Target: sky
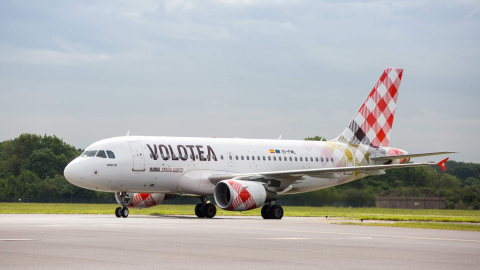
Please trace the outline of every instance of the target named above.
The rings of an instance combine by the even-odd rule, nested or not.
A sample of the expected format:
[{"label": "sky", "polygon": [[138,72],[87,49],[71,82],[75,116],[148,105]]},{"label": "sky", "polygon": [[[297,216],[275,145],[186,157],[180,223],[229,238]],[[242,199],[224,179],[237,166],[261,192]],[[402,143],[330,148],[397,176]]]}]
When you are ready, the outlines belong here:
[{"label": "sky", "polygon": [[0,141],[13,139],[24,133],[55,135],[77,148],[85,148],[93,142],[106,138],[125,135],[130,129],[130,135],[277,139],[281,133],[283,139],[299,140],[317,135],[332,139],[339,135],[350,121],[386,67],[405,68],[389,145],[414,153],[438,151],[458,151],[450,157],[454,160],[480,163],[480,1],[293,1],[286,0],[134,1],[1,1],[0,5]]}]

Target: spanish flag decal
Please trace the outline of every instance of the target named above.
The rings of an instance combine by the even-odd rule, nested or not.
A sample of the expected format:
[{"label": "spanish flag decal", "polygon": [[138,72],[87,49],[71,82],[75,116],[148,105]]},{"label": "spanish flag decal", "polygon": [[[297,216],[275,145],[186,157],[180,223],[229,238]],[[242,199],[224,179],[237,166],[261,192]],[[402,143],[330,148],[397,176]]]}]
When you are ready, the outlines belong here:
[{"label": "spanish flag decal", "polygon": [[270,149],[270,151],[269,149],[270,153],[275,153],[275,150]]}]

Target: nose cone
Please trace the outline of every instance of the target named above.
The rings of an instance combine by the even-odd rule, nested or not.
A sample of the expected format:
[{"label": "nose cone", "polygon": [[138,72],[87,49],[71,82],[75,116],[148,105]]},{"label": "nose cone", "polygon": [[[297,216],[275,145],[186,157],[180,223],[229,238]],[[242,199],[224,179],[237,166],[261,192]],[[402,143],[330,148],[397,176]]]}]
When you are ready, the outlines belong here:
[{"label": "nose cone", "polygon": [[66,167],[64,171],[64,175],[67,180],[71,183],[75,185],[79,186],[82,181],[83,181],[84,173],[84,168],[77,159],[69,163]]}]

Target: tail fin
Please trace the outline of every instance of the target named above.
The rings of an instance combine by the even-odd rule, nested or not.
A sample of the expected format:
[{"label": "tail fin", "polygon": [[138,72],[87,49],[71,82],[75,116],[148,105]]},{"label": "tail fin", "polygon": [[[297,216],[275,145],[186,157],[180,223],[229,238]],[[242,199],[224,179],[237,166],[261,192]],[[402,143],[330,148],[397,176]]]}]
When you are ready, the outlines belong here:
[{"label": "tail fin", "polygon": [[403,72],[403,69],[393,68],[386,68],[360,108],[342,134],[333,140],[339,142],[357,144],[365,144],[373,146],[382,146],[387,147],[389,143],[391,130],[392,128],[399,88]]}]

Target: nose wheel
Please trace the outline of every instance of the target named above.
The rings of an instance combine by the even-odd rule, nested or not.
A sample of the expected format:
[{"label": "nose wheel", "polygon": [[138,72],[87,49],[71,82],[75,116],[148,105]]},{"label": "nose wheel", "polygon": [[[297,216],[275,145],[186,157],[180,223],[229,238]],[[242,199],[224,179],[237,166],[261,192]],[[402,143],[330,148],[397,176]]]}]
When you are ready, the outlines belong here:
[{"label": "nose wheel", "polygon": [[126,207],[117,207],[115,210],[115,215],[117,218],[124,217],[122,218],[127,218],[129,214],[129,209]]}]

